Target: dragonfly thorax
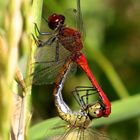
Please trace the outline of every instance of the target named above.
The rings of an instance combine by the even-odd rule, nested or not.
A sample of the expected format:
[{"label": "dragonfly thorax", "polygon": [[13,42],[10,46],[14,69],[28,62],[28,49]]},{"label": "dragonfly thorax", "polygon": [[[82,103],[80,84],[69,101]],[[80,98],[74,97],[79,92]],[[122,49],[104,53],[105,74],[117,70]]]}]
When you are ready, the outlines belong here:
[{"label": "dragonfly thorax", "polygon": [[76,113],[72,113],[70,116],[68,121],[70,125],[74,127],[87,128],[91,121],[89,116],[85,113],[84,114],[80,112],[74,112]]},{"label": "dragonfly thorax", "polygon": [[81,35],[79,31],[72,28],[67,27],[63,25],[64,26],[60,25],[63,26],[59,28],[58,37],[57,35],[59,43],[63,46],[64,46],[64,48],[73,53],[78,52],[83,48],[83,44],[81,39]]}]

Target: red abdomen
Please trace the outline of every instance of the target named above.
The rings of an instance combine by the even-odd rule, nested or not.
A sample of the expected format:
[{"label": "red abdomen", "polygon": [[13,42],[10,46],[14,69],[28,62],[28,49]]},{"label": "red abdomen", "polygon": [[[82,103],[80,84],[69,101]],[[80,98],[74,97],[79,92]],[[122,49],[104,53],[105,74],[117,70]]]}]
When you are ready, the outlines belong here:
[{"label": "red abdomen", "polygon": [[78,33],[78,31],[71,28],[65,27],[63,28],[61,28],[59,32],[58,37],[59,43],[63,45],[66,49],[72,52],[76,52],[81,50],[83,47],[83,45],[81,39],[81,35],[79,31]]}]

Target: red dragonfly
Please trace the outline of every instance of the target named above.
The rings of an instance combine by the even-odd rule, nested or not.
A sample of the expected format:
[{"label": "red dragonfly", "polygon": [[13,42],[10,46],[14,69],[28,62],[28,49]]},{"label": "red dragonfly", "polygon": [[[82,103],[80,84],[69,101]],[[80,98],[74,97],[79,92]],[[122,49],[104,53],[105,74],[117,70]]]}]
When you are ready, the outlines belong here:
[{"label": "red dragonfly", "polygon": [[[61,67],[65,62],[66,58],[70,56],[75,53],[79,52],[83,48],[83,44],[81,40],[81,33],[83,36],[83,23],[80,6],[80,0],[77,0],[77,10],[73,10],[75,18],[73,19],[77,19],[77,30],[73,28],[67,27],[65,24],[65,17],[64,15],[60,15],[55,13],[49,16],[47,21],[48,25],[48,27],[54,32],[40,32],[36,24],[35,23],[36,30],[39,34],[40,35],[37,39],[33,36],[35,40],[38,47],[35,57],[36,62],[35,63],[35,73],[33,73],[34,78],[33,83],[34,84],[38,85],[45,84],[50,84],[54,82],[59,70]],[[40,38],[39,40],[39,37],[42,37],[45,36],[45,40],[43,42]],[[47,35],[47,40],[46,38]]]},{"label": "red dragonfly", "polygon": [[[103,116],[107,116],[110,114],[111,110],[111,105],[107,97],[98,84],[89,67],[86,58],[82,52],[80,51],[83,47],[82,39],[81,38],[81,34],[78,30],[68,27],[64,24],[65,22],[65,17],[62,15],[54,13],[48,17],[48,27],[54,31],[53,33],[43,32],[42,33],[39,31],[37,25],[36,28],[40,34],[40,35],[44,35],[51,36],[45,41],[44,41],[37,39],[36,42],[39,48],[36,57],[36,64],[35,73],[34,78],[33,80],[34,84],[44,84],[52,82],[52,78],[54,82],[54,80],[59,70],[65,62],[66,59],[69,58],[84,70],[91,82],[94,88],[97,89],[98,93],[102,100],[104,105],[105,105],[104,109]],[[81,20],[80,0],[77,0],[77,12],[79,16],[78,20]],[[45,51],[49,49],[54,49],[55,47],[56,51],[49,52]],[[46,61],[43,61],[42,56],[44,59],[44,55],[46,60],[51,60],[47,64]],[[50,72],[54,74],[50,74],[50,73]]]},{"label": "red dragonfly", "polygon": [[[81,87],[76,87],[72,92],[76,100],[79,104],[80,106],[80,110],[75,112],[74,110],[74,113],[63,99],[62,92],[62,91],[65,80],[66,79],[69,72],[73,63],[72,59],[70,58],[69,57],[66,61],[66,62],[61,69],[55,81],[55,86],[53,94],[54,95],[55,103],[56,108],[60,118],[64,120],[68,125],[66,133],[58,138],[60,140],[66,140],[70,139],[77,140],[86,140],[84,139],[93,140],[93,139],[100,140],[111,140],[110,138],[100,133],[95,131],[91,128],[89,126],[92,120],[96,118],[96,119],[101,117],[104,116],[104,112],[105,108],[104,104],[98,93],[100,92],[94,87],[89,87],[85,86]],[[91,97],[95,99],[95,101],[93,102],[89,102],[89,97]]]}]

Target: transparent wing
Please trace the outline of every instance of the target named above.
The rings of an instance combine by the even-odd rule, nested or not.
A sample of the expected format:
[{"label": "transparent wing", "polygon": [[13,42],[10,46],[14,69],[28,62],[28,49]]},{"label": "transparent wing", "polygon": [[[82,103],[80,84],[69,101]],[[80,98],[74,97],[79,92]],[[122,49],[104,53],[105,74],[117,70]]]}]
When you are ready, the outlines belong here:
[{"label": "transparent wing", "polygon": [[68,27],[74,28],[78,30],[81,34],[83,40],[84,40],[86,36],[86,32],[85,27],[83,23],[83,20],[81,24],[81,21],[77,20],[78,18],[78,13],[76,9],[69,9],[65,11],[67,12],[64,13],[64,15],[66,18],[66,22],[65,22]]},{"label": "transparent wing", "polygon": [[[85,129],[76,127],[76,128],[74,127],[66,128],[66,126],[63,126],[63,128],[61,127],[57,127],[57,129],[54,129],[53,127],[52,131],[52,133],[55,135],[49,137],[48,138],[46,134],[46,138],[43,139],[45,140],[116,140],[114,139],[109,137],[105,134],[101,133],[101,132],[96,130],[96,131],[90,128]],[[53,131],[57,131],[55,132],[53,132]],[[62,130],[59,130],[60,129]]]},{"label": "transparent wing", "polygon": [[77,28],[81,34],[84,39],[86,35],[85,33],[85,30],[83,20],[81,9],[81,1],[79,0],[77,0],[77,10],[75,11],[77,18]]},{"label": "transparent wing", "polygon": [[[64,59],[66,59],[70,54],[70,52],[64,48],[61,44],[56,41],[55,41],[50,45],[49,46],[47,45],[43,47],[39,47],[36,52],[35,55],[35,62],[37,63],[42,62],[40,63],[45,62],[54,62],[57,60],[55,59],[56,57],[57,54],[59,56],[59,60],[57,61]],[[49,63],[46,64],[49,65]],[[58,47],[58,51],[57,49]],[[56,52],[57,51],[59,52]]]},{"label": "transparent wing", "polygon": [[[57,65],[54,61],[52,65],[51,62],[48,66],[47,62],[45,66],[45,64],[39,64],[35,66],[35,72],[32,74],[33,78],[33,84],[38,85],[52,84],[54,81],[61,67],[64,63],[64,61],[59,61],[58,60]],[[49,66],[50,65],[52,66]]]},{"label": "transparent wing", "polygon": [[74,28],[78,30],[81,34],[82,38],[85,39],[86,33],[83,21],[81,9],[80,4],[80,0],[77,0],[77,4],[76,2],[77,7],[76,8],[72,8],[65,10],[64,14],[63,14],[66,18],[66,22],[65,20],[66,25],[72,28]]},{"label": "transparent wing", "polygon": [[[69,51],[67,51],[64,47],[59,44],[59,48],[57,53],[56,50],[56,45],[57,45],[56,41],[50,46],[46,46],[38,48],[36,53],[35,56],[35,70],[33,74],[32,73],[33,79],[33,84],[40,85],[46,84],[50,84],[54,82],[55,78],[58,73],[58,72],[62,66],[65,62],[66,58],[70,56],[71,55]],[[58,60],[56,60],[56,55],[58,55]]]},{"label": "transparent wing", "polygon": [[77,128],[72,128],[74,129],[70,129],[70,131],[67,131],[67,135],[66,133],[64,138],[63,136],[59,139],[62,140],[114,140],[112,139],[106,135],[103,134],[97,131],[94,131],[90,128],[85,129]]},{"label": "transparent wing", "polygon": [[65,23],[67,27],[68,25],[68,27],[77,29],[77,16],[75,11],[77,10],[73,8],[68,8],[70,9],[66,9],[63,13],[63,14],[65,17]]},{"label": "transparent wing", "polygon": [[117,140],[113,138],[112,138],[107,135],[107,132],[104,131],[104,132],[99,131],[94,129],[94,128],[89,127],[87,130],[89,134],[90,134],[93,139],[94,140],[94,139],[97,140]]}]

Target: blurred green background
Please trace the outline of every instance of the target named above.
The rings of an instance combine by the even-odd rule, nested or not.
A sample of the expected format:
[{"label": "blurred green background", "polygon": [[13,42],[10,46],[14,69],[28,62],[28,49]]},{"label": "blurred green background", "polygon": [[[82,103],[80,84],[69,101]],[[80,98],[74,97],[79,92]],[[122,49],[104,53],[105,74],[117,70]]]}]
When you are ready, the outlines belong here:
[{"label": "blurred green background", "polygon": [[[130,117],[132,112],[129,112],[129,108],[134,104],[135,100],[132,101],[131,104],[126,104],[123,107],[123,100],[129,98],[131,101],[131,96],[136,96],[136,94],[140,94],[140,0],[81,0],[81,6],[83,17],[84,24],[86,32],[86,36],[84,40],[84,51],[87,58],[92,71],[104,91],[112,102],[117,100],[119,105],[119,101],[121,101],[120,108],[127,108],[129,113],[127,115],[126,119],[120,120],[124,113],[119,114],[118,121],[112,122],[105,127],[109,133],[112,138],[120,140],[136,140],[140,139],[140,117],[137,115]],[[33,104],[33,114],[32,125],[36,124],[52,117],[57,116],[56,110],[54,106],[53,98],[52,94],[53,90],[53,85],[49,85],[47,86],[33,86],[32,98]],[[89,82],[84,73],[78,68],[76,74],[72,75],[66,82],[63,92],[64,98],[67,103],[74,108],[75,108],[74,98],[71,98],[70,90],[71,92],[76,85],[89,85]],[[70,0],[72,1],[64,0],[44,0],[43,11],[42,10],[43,16],[47,18],[50,14],[55,12],[64,14],[67,9],[76,8],[76,0]],[[45,31],[47,28],[47,23],[42,20],[41,31]],[[139,109],[139,104],[137,104],[134,109],[136,113]],[[119,107],[117,111],[119,112]]]}]

